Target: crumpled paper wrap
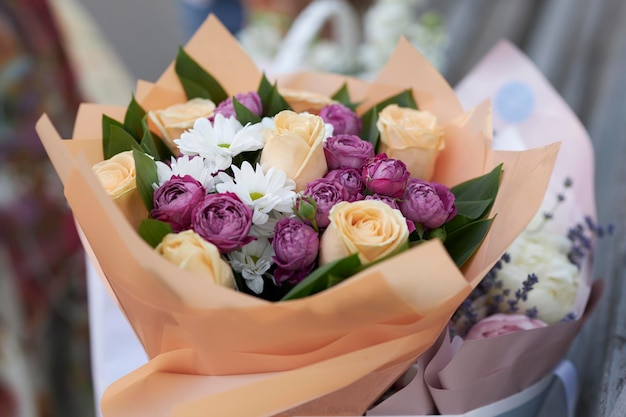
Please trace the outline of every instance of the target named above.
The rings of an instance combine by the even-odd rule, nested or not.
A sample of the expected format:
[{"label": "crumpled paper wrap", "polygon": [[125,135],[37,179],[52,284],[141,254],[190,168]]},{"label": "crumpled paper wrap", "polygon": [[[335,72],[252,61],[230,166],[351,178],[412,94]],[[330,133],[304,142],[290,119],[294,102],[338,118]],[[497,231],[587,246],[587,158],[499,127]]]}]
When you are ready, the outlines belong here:
[{"label": "crumpled paper wrap", "polygon": [[[434,181],[452,185],[490,171],[496,164],[505,163],[501,189],[492,211],[497,217],[481,248],[462,270],[458,269],[438,241],[428,242],[369,269],[324,292],[305,299],[275,304],[214,285],[211,279],[178,268],[155,253],[135,232],[127,219],[133,214],[121,211],[106,194],[91,171],[91,165],[102,160],[100,122],[103,113],[120,120],[125,109],[89,104],[83,105],[79,111],[72,140],[62,140],[45,115],[38,121],[37,130],[64,186],[66,196],[84,236],[88,252],[141,341],[151,361],[113,384],[105,393],[101,406],[105,417],[138,416],[186,416],[361,415],[439,336],[453,312],[531,219],[542,200],[558,150],[558,144],[522,152],[494,152],[491,148],[491,111],[486,102],[464,114],[452,88],[404,39],[377,80],[371,83],[328,74],[299,74],[279,80],[281,85],[330,95],[346,82],[354,100],[363,102],[359,110],[410,87],[419,106],[436,114],[445,129],[447,145],[436,166]],[[262,74],[217,19],[211,15],[184,49],[222,84],[229,94],[255,90]],[[135,97],[145,110],[158,109],[187,100],[171,66],[155,84],[139,81]]]}]

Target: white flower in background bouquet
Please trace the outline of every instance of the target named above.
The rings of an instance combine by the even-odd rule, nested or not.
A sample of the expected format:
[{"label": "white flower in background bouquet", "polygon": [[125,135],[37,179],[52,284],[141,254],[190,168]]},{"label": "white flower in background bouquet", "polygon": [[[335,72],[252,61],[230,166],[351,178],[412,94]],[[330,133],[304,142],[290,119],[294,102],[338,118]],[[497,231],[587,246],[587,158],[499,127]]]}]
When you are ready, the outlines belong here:
[{"label": "white flower in background bouquet", "polygon": [[[259,65],[271,72],[292,71],[296,69],[322,71],[356,75],[368,79],[373,78],[390,56],[399,39],[403,36],[426,57],[433,66],[443,71],[446,65],[446,50],[448,42],[442,17],[436,11],[428,9],[425,0],[374,0],[361,17],[355,8],[345,1],[318,1],[313,3],[298,16],[286,34],[282,28],[285,23],[283,19],[263,13],[253,15],[249,23],[238,35],[241,45]],[[300,57],[296,63],[281,58],[288,55],[296,55]],[[330,33],[323,31],[327,22],[332,23]]]}]

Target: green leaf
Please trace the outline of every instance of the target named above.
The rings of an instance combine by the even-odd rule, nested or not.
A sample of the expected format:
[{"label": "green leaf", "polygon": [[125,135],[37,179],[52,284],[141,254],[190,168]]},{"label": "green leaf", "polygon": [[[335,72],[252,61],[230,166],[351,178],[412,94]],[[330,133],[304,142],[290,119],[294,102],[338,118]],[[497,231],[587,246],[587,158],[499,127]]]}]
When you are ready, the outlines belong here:
[{"label": "green leaf", "polygon": [[109,155],[113,156],[119,153],[127,151],[134,149],[140,149],[140,145],[136,141],[131,134],[128,133],[123,127],[119,127],[115,125],[110,125],[110,132],[109,147],[108,151]]},{"label": "green leaf", "polygon": [[276,84],[272,85],[266,77],[264,73],[263,75],[257,91],[261,99],[263,110],[263,116],[268,117],[272,117],[281,111],[286,110],[292,110],[290,106],[278,91]]},{"label": "green leaf", "polygon": [[[474,216],[474,218],[481,218],[486,216],[490,211],[498,192],[502,170],[502,164],[500,164],[489,173],[462,183],[454,187],[450,190],[455,196],[455,204],[473,203],[476,210],[482,202],[491,202],[485,206],[480,216]],[[469,204],[464,207],[469,209]]]},{"label": "green leaf", "polygon": [[347,257],[331,262],[320,267],[315,270],[303,280],[294,287],[280,300],[283,301],[306,297],[317,293],[323,291],[353,275],[362,265],[357,253]]},{"label": "green leaf", "polygon": [[488,232],[494,218],[488,219],[478,220],[468,224],[449,234],[448,235],[444,244],[448,252],[458,267],[461,267],[474,253],[483,241]]},{"label": "green leaf", "polygon": [[103,140],[102,142],[104,159],[108,159],[115,155],[115,153],[111,154],[110,152],[111,144],[111,129],[113,126],[118,127],[123,129],[123,124],[112,118],[106,115],[102,115],[102,132]]},{"label": "green leaf", "polygon": [[147,153],[152,156],[157,160],[163,161],[164,160],[169,160],[173,155],[169,148],[165,145],[162,139],[157,135],[149,130],[147,116],[142,119],[142,125],[144,129],[144,134],[140,144],[142,149]]},{"label": "green leaf", "polygon": [[379,111],[377,106],[375,106],[372,108],[362,116],[362,121],[363,125],[360,133],[360,137],[364,140],[372,144],[375,150],[377,150],[379,142],[380,134],[377,127],[378,115]]},{"label": "green leaf", "polygon": [[182,84],[188,99],[200,97],[210,99],[216,103],[219,103],[229,97],[218,81],[205,70],[185,52],[183,48],[179,48],[175,64],[175,70]]},{"label": "green leaf", "polygon": [[484,217],[486,211],[490,208],[494,201],[493,199],[485,199],[487,200],[464,201],[455,200],[455,205],[457,209],[457,213],[461,215],[465,216],[474,220]]},{"label": "green leaf", "polygon": [[156,163],[153,158],[142,151],[138,150],[134,150],[133,153],[135,164],[137,189],[142,199],[147,210],[150,211],[153,209],[153,195],[154,191],[152,185],[153,184],[158,182]]},{"label": "green leaf", "polygon": [[158,220],[152,219],[145,219],[140,223],[138,232],[141,237],[150,245],[154,248],[160,243],[167,234],[173,233],[172,227],[167,223]]},{"label": "green leaf", "polygon": [[443,226],[448,234],[450,234],[456,230],[466,225],[467,224],[471,223],[477,219],[470,218],[461,214],[456,213],[458,214]]},{"label": "green leaf", "polygon": [[418,108],[412,94],[412,90],[408,89],[394,96],[388,98],[376,104],[362,115],[363,125],[360,137],[373,145],[375,150],[377,150],[380,136],[377,126],[378,116],[379,112],[389,105],[396,104],[401,107],[416,109]]},{"label": "green leaf", "polygon": [[352,102],[350,98],[349,92],[347,87],[347,83],[344,83],[340,89],[331,96],[332,99],[344,105],[354,111],[359,104],[358,102]]},{"label": "green leaf", "polygon": [[254,124],[261,122],[261,118],[255,114],[249,109],[240,102],[233,96],[233,105],[238,121],[244,126],[249,123]]},{"label": "green leaf", "polygon": [[144,135],[144,127],[142,122],[147,113],[144,110],[137,102],[133,96],[129,105],[126,111],[124,121],[124,128],[127,132],[133,136],[135,140],[139,143],[142,139]]}]

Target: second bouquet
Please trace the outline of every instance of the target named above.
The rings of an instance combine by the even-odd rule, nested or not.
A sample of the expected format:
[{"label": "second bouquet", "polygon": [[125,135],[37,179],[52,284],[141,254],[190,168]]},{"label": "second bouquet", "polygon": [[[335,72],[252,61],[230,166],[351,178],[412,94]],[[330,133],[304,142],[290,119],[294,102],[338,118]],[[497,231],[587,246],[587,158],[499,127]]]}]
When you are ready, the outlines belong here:
[{"label": "second bouquet", "polygon": [[522,152],[492,152],[489,105],[485,103],[466,113],[443,78],[407,43],[402,41],[375,83],[327,74],[295,74],[270,83],[215,18],[210,17],[156,84],[140,82],[128,108],[82,105],[72,140],[61,140],[46,116],[38,124],[38,132],[65,186],[65,192],[84,237],[85,246],[149,355],[151,362],[110,386],[101,405],[105,416],[208,415],[241,416],[362,414],[437,338],[456,309],[526,226],[541,203],[558,149],[558,144]]}]

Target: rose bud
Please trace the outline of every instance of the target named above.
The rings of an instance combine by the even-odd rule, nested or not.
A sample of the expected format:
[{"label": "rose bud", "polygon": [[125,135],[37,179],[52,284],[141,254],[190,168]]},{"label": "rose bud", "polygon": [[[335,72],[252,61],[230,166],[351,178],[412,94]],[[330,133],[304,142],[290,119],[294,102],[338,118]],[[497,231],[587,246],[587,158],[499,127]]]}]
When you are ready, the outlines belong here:
[{"label": "rose bud", "polygon": [[324,144],[324,152],[329,170],[340,168],[352,168],[361,169],[367,160],[375,156],[374,148],[372,144],[354,135],[335,135],[327,139]]},{"label": "rose bud", "polygon": [[317,205],[315,201],[312,197],[308,196],[300,195],[297,199],[294,205],[293,211],[296,216],[302,220],[310,222],[314,221],[316,215],[317,209]]},{"label": "rose bud", "polygon": [[184,175],[183,177],[175,176],[166,181],[154,192],[153,199],[154,207],[150,215],[155,219],[169,223],[175,233],[191,228],[191,217],[193,208],[202,201],[206,194],[206,190],[198,180],[189,175]]},{"label": "rose bud", "polygon": [[448,188],[443,185],[433,182],[429,183],[419,179],[411,178],[407,184],[405,192],[399,203],[400,210],[406,218],[414,222],[422,224],[427,229],[435,229],[441,226],[453,218],[456,214],[457,210],[454,204],[455,198]]},{"label": "rose bud", "polygon": [[280,220],[276,223],[274,237],[271,243],[275,253],[272,259],[277,266],[275,273],[275,277],[276,281],[279,285],[283,282],[288,281],[294,284],[306,276],[313,268],[318,254],[319,246],[319,240],[318,233],[310,226],[296,219],[285,218]]},{"label": "rose bud", "polygon": [[402,161],[388,158],[385,154],[378,154],[376,157],[369,159],[362,168],[362,176],[366,189],[375,194],[386,195],[392,197],[402,197],[405,187],[410,176],[405,164]]},{"label": "rose bud", "polygon": [[255,239],[249,235],[252,224],[252,209],[246,206],[235,193],[225,192],[227,193],[210,194],[206,195],[203,201],[192,210],[192,229],[206,240],[214,244],[222,254],[238,249]]},{"label": "rose bud", "polygon": [[481,339],[495,337],[520,331],[546,327],[546,323],[537,319],[532,319],[524,315],[518,314],[504,314],[501,313],[489,316],[481,320],[472,327],[465,338],[466,340],[475,339]]},{"label": "rose bud", "polygon": [[[261,116],[262,112],[262,104],[259,95],[255,92],[250,92],[246,93],[239,93],[235,95],[236,100],[240,102],[244,106],[257,116]],[[226,118],[237,117],[233,102],[233,98],[229,97],[218,105],[209,119],[212,123],[217,113],[222,115]]]},{"label": "rose bud", "polygon": [[360,133],[362,126],[362,120],[356,113],[349,108],[341,104],[332,104],[325,107],[320,111],[319,115],[325,122],[330,124],[333,126],[335,135],[357,135]]},{"label": "rose bud", "polygon": [[363,181],[359,171],[353,168],[346,168],[342,169],[335,169],[326,174],[324,178],[330,179],[339,182],[344,188],[348,194],[349,198],[345,201],[355,201],[362,200],[364,197],[363,193],[364,189]]},{"label": "rose bud", "polygon": [[303,193],[306,196],[312,197],[316,204],[317,208],[315,219],[315,225],[320,229],[327,227],[329,223],[328,214],[333,206],[340,202],[349,200],[350,196],[340,182],[330,179],[322,178],[309,183],[308,183]]}]

